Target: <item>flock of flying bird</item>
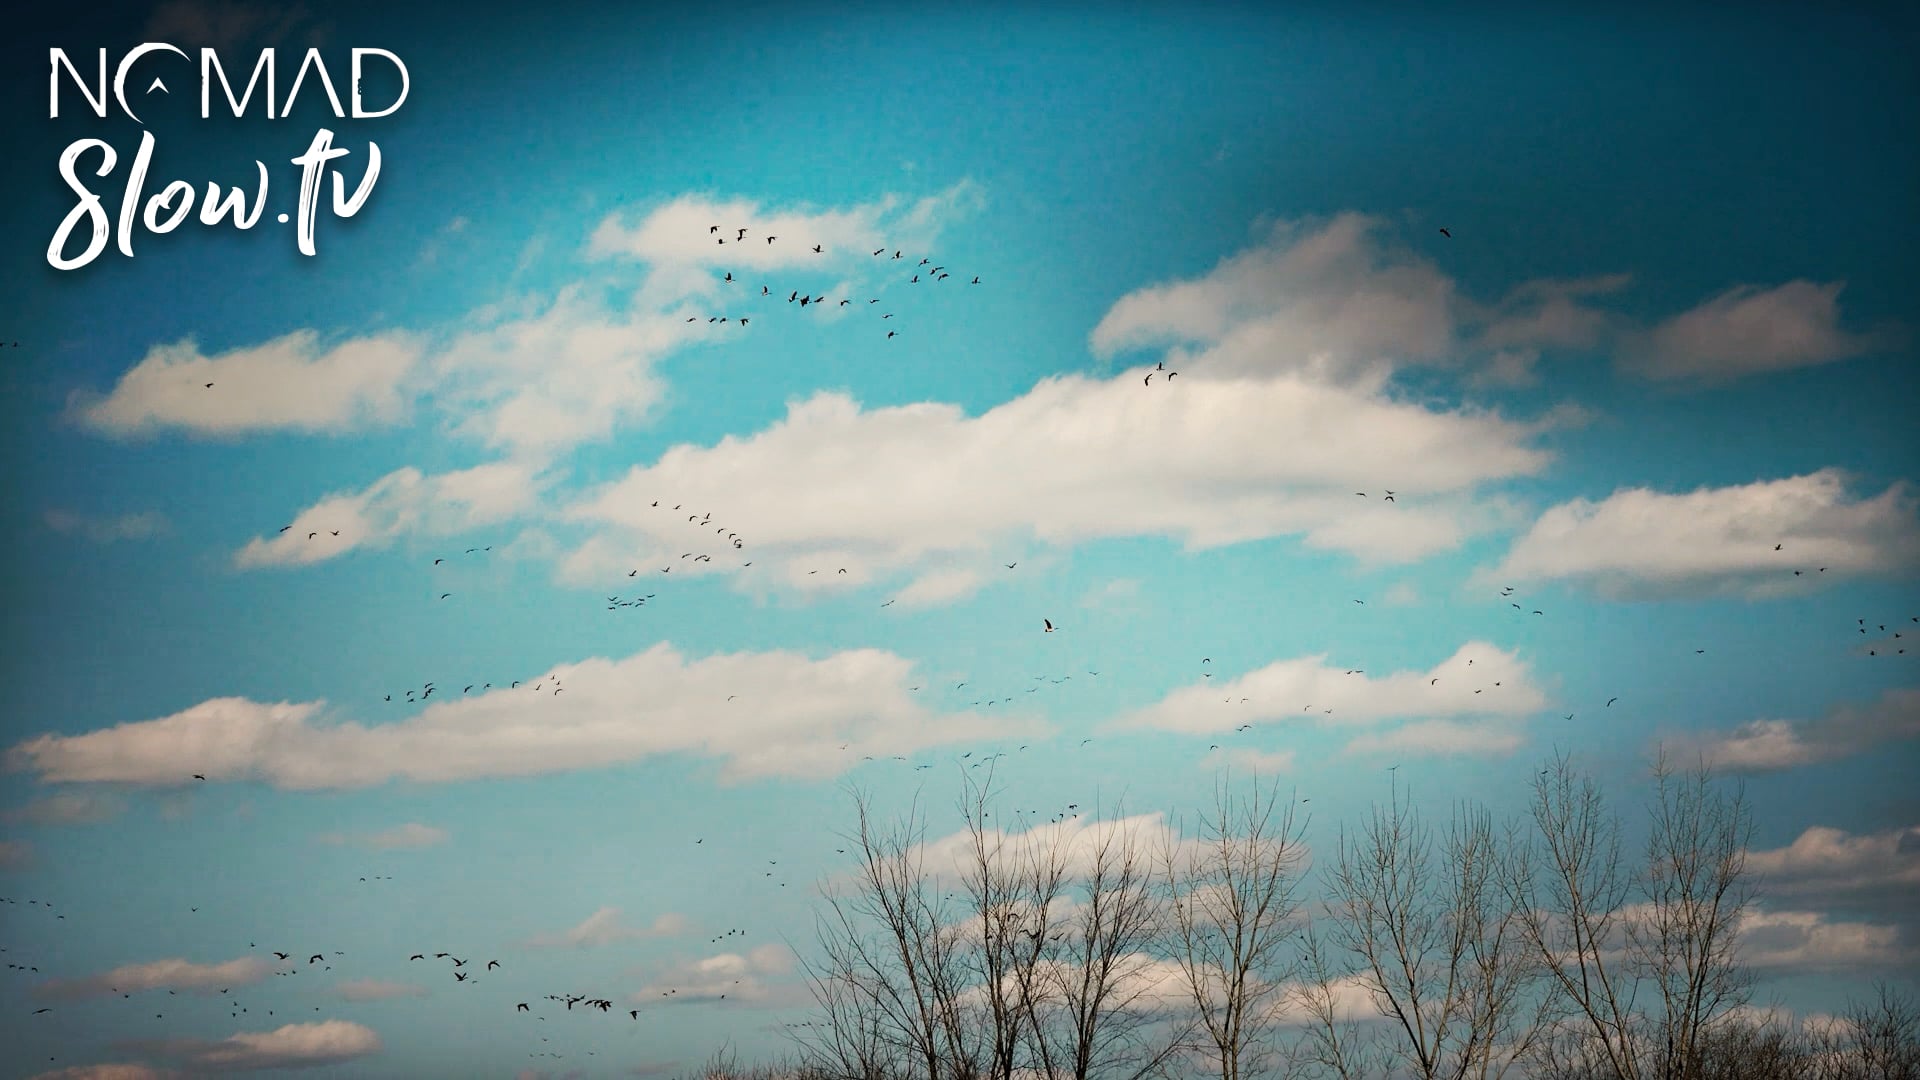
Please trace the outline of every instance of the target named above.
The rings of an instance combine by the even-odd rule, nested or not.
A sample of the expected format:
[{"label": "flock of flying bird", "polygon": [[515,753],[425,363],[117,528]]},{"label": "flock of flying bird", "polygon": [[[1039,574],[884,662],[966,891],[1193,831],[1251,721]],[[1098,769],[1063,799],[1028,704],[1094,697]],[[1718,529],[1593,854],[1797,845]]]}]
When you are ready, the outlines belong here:
[{"label": "flock of flying bird", "polygon": [[[787,303],[821,310],[832,301],[834,310],[847,307],[853,303],[853,298],[844,296],[831,297],[824,293],[815,295],[810,287],[806,291],[791,289],[786,299]],[[929,283],[936,283],[953,277],[946,266],[934,264],[931,257],[923,257],[912,269],[907,284],[914,285],[924,282]],[[706,320],[708,324],[723,325],[734,321],[743,327],[750,325],[751,317],[736,315],[709,315]],[[719,224],[709,226],[709,234],[720,246],[729,243]],[[733,243],[748,243],[749,228],[739,227],[734,229]],[[769,300],[778,294],[769,284],[760,284],[758,296]],[[729,286],[743,284],[731,271],[726,271],[721,282]],[[905,259],[903,250],[894,249],[888,262]],[[884,246],[873,251],[870,257],[877,258],[884,257],[889,249]],[[817,255],[825,255],[824,244],[812,244],[811,251]],[[869,297],[863,306],[869,307],[882,303],[878,297]],[[766,235],[765,244],[771,245],[780,239],[775,235]],[[883,321],[894,318],[893,312],[884,312],[879,317]],[[890,328],[885,335],[887,339],[895,338],[899,332]],[[685,323],[698,323],[700,316],[687,316]],[[978,275],[971,277],[970,285],[982,284]]]},{"label": "flock of flying bird", "polygon": [[[664,516],[672,514],[675,521],[684,513],[685,519],[680,525],[704,538],[663,567],[635,567],[625,576],[635,580],[644,572],[671,575],[676,568],[695,573],[701,564],[713,564],[716,552],[711,547],[740,562],[741,567],[752,567],[752,560],[744,558],[746,539],[724,522],[715,522],[710,511],[688,511],[686,503],[665,504],[655,500],[651,506]],[[610,1014],[616,1007],[613,998],[591,993],[550,994],[511,1003],[514,1014],[530,1014],[536,1021],[547,1021],[546,1011],[534,1002],[563,1004],[565,1013],[593,1013]],[[1073,679],[1073,674],[1051,675],[1033,675],[1033,681],[1042,684],[1013,690],[1004,689],[971,701],[973,708],[1012,704],[1020,694],[1036,694],[1045,686],[1062,686]],[[444,951],[408,955],[408,963],[435,960],[451,961],[447,971],[455,985],[471,986],[486,980],[465,969],[469,960]],[[276,977],[293,977],[317,964],[324,971],[333,970],[326,953],[312,953],[302,965],[292,953],[270,950],[276,960],[289,965],[286,970],[273,970]],[[1078,817],[1078,803],[1067,803],[1063,809],[1014,808],[1015,818],[1037,824],[1041,813],[1048,814],[1047,821],[1057,824]],[[908,284],[941,282],[953,276],[946,266],[934,264],[932,258],[922,258],[913,268]],[[606,597],[608,610],[641,608],[658,597],[658,593],[631,591]],[[1868,656],[1877,656],[1890,647],[1895,655],[1903,655],[1906,651],[1901,631],[1888,631],[1886,624],[1874,623],[1880,631],[1891,635],[1865,647]],[[951,759],[975,770],[1008,756],[1005,750],[987,753],[969,750]],[[529,690],[549,696],[559,695],[565,688],[559,673],[551,672],[525,683]],[[424,705],[439,688],[434,681],[425,681],[420,687],[398,691],[399,704]],[[802,308],[827,306],[830,296],[792,289],[785,300]],[[749,243],[748,228],[733,229],[729,238],[716,223],[708,229],[717,244]],[[1512,586],[1503,587],[1498,594],[1516,611],[1531,617],[1545,615],[1544,610],[1525,606],[1516,601]],[[724,944],[746,937],[746,929],[734,928],[708,938],[708,945]],[[750,316],[718,315],[707,318],[709,324],[719,325],[733,321],[744,327],[750,324]],[[1163,374],[1163,383],[1170,384],[1179,372],[1166,370],[1163,362],[1145,376],[1145,384],[1151,386],[1155,374]],[[342,535],[339,529],[324,527],[306,531],[306,541]],[[460,694],[487,693],[494,689],[492,682],[465,683]],[[10,962],[6,964],[8,971],[39,974],[39,965]],[[911,764],[916,771],[932,768],[931,762],[912,763],[908,755],[893,755],[891,760]],[[810,569],[809,576],[829,571],[841,576],[849,573],[847,568],[834,566]],[[229,996],[230,1013],[236,1017],[248,1012],[248,1007]],[[1210,656],[1200,659],[1202,680],[1213,678]],[[1064,629],[1048,618],[1041,619],[1041,631],[1050,634]],[[488,960],[479,973],[488,974],[505,969],[498,960]],[[664,1001],[678,997],[678,988],[658,990],[658,998]],[[1257,729],[1253,723],[1243,723],[1234,728],[1235,734],[1251,734]],[[759,285],[759,297],[769,299],[777,296],[769,284]],[[844,308],[853,304],[852,297],[834,297],[834,308]],[[1475,695],[1501,686],[1500,680],[1492,680],[1490,684],[1473,689]],[[1385,502],[1396,503],[1398,492],[1386,488],[1381,496]],[[464,555],[486,555],[492,547],[467,548]],[[1856,628],[1860,635],[1869,635],[1869,623],[1862,617]],[[723,283],[730,286],[741,284],[730,271],[724,274]],[[630,1019],[638,1020],[645,1007],[624,1010]],[[874,259],[886,256],[889,248],[883,246],[870,253]],[[51,911],[52,903],[35,899],[27,902]],[[433,567],[443,566],[453,555],[433,558]],[[905,253],[895,249],[887,262],[902,261]],[[523,686],[523,680],[510,681],[504,689],[517,690]],[[966,688],[970,683],[963,679],[953,687],[954,693]],[[35,1009],[35,1016],[53,1011],[53,1005]],[[879,298],[868,298],[862,308],[880,304]],[[776,877],[775,870],[763,870],[763,880]],[[812,245],[814,254],[825,254],[823,244]],[[774,244],[780,237],[764,236],[764,244]],[[385,702],[396,703],[396,693],[385,694]],[[1098,678],[1101,672],[1087,668],[1087,677]],[[557,1053],[539,1052],[529,1056],[565,1056]],[[451,599],[452,592],[439,592],[439,600]],[[1604,705],[1610,708],[1620,698],[1611,696]],[[291,523],[278,530],[284,534],[296,528]],[[1017,567],[1018,561],[1001,564],[1010,571]],[[1350,676],[1365,674],[1361,668],[1345,672]],[[1317,706],[1309,702],[1302,706],[1303,711],[1311,711]],[[1806,568],[1791,570],[1796,577],[1808,572]],[[391,880],[390,876],[372,875],[371,880]],[[883,321],[894,317],[890,311],[879,315]],[[1222,749],[1217,742],[1208,746],[1209,752]],[[205,781],[205,774],[193,774],[194,781]],[[1029,748],[1023,743],[1011,752],[1018,753]],[[1370,492],[1354,492],[1358,497],[1371,498]],[[862,761],[876,761],[874,755],[864,755]],[[117,988],[109,988],[123,997],[131,997]],[[1231,706],[1236,701],[1231,695],[1223,700]],[[1249,698],[1239,697],[1238,704],[1250,704]],[[15,899],[0,897],[7,904],[19,903]],[[778,868],[778,860],[768,860],[768,866]],[[1909,621],[1920,625],[1920,616],[1912,616]],[[228,996],[230,988],[221,988],[218,994]],[[1824,573],[1827,567],[1817,567],[1810,572]],[[893,338],[898,332],[889,328],[887,338]],[[1429,686],[1438,686],[1439,678],[1430,679]],[[974,275],[969,283],[980,284],[980,278]],[[1784,544],[1776,544],[1774,551],[1783,552]],[[694,840],[695,844],[705,844],[705,836]],[[724,1001],[728,995],[721,993],[715,1000]],[[850,744],[841,744],[841,751],[850,750]],[[909,689],[917,693],[923,687],[915,685]],[[1451,239],[1451,233],[1443,228],[1440,232]],[[777,881],[778,887],[786,888],[786,881]],[[1322,707],[1321,712],[1331,714],[1334,710]],[[342,958],[345,953],[335,952],[333,958]],[[1365,605],[1365,600],[1355,599],[1354,604]],[[265,1015],[274,1016],[274,1009],[267,1009]],[[696,323],[698,315],[685,320]],[[1082,739],[1081,747],[1093,740]],[[841,848],[836,851],[844,855],[847,849]],[[890,599],[882,607],[893,604]]]}]

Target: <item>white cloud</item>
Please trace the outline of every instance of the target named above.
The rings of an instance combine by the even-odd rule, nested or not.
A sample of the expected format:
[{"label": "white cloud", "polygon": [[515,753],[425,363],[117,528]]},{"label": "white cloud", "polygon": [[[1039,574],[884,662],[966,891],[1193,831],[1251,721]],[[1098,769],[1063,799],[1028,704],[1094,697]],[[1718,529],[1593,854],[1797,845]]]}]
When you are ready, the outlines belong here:
[{"label": "white cloud", "polygon": [[[684,196],[656,207],[629,226],[623,213],[610,215],[597,226],[586,246],[590,258],[633,257],[659,267],[720,267],[758,271],[795,267],[818,268],[822,273],[843,272],[848,266],[890,260],[891,251],[877,258],[870,253],[883,246],[924,255],[943,225],[984,205],[983,191],[970,181],[961,181],[943,192],[913,202],[891,194],[874,203],[841,209],[767,208],[752,200]],[[736,239],[740,228],[748,229],[744,242]]]},{"label": "white cloud", "polygon": [[318,838],[320,842],[332,845],[354,844],[376,850],[419,849],[444,843],[450,837],[446,829],[416,823],[407,823],[390,829],[368,834],[353,836],[337,833],[324,834]]},{"label": "white cloud", "polygon": [[1568,280],[1544,279],[1521,284],[1495,305],[1477,312],[1480,324],[1473,341],[1475,349],[1493,351],[1509,350],[1535,357],[1540,349],[1591,349],[1603,344],[1622,327],[1617,316],[1579,302],[1584,298],[1615,293],[1629,286],[1631,278],[1623,273]]},{"label": "white cloud", "polygon": [[680,964],[660,973],[650,982],[629,996],[629,1002],[637,1006],[697,1003],[721,999],[768,1004],[780,1003],[799,1004],[798,998],[777,983],[778,978],[793,972],[795,961],[792,952],[784,946],[764,945],[745,953],[724,953]]},{"label": "white cloud", "polygon": [[106,517],[96,517],[59,509],[48,509],[45,514],[44,519],[48,527],[62,534],[81,536],[93,542],[104,544],[124,540],[139,540],[148,539],[166,532],[169,526],[165,516],[154,511]]},{"label": "white cloud", "polygon": [[114,796],[93,792],[78,791],[54,793],[6,813],[5,820],[44,825],[79,824],[96,824],[111,820],[125,810],[125,802]]},{"label": "white cloud", "polygon": [[1528,380],[1541,348],[1590,348],[1601,342],[1613,319],[1579,302],[1582,297],[1616,291],[1628,282],[1624,274],[1569,281],[1543,280],[1521,284],[1496,304],[1481,304],[1459,293],[1455,283],[1427,259],[1391,241],[1385,219],[1351,212],[1324,219],[1281,220],[1255,247],[1226,259],[1200,278],[1138,289],[1119,300],[1090,334],[1090,347],[1102,358],[1126,349],[1167,346],[1166,367],[1186,378],[1205,379],[1288,373],[1342,384],[1377,385],[1392,371],[1411,365],[1480,366],[1482,381],[1511,383]]},{"label": "white cloud", "polygon": [[1860,896],[1892,895],[1907,903],[1920,892],[1920,825],[1856,836],[1832,827],[1810,827],[1786,847],[1747,852],[1746,869],[1760,878],[1767,894],[1812,898],[1823,904]]},{"label": "white cloud", "polygon": [[1730,730],[1687,733],[1669,741],[1689,757],[1698,755],[1712,766],[1734,772],[1751,773],[1781,770],[1851,757],[1882,743],[1920,738],[1920,689],[1891,689],[1866,706],[1843,702],[1832,707],[1825,716],[1812,720],[1757,719]]},{"label": "white cloud", "polygon": [[[652,368],[661,357],[690,343],[731,338],[740,332],[738,325],[710,326],[683,302],[717,294],[721,281],[710,265],[767,268],[783,260],[835,272],[843,288],[878,269],[861,248],[874,229],[921,249],[934,240],[943,224],[981,204],[978,187],[966,182],[917,202],[894,197],[855,209],[765,214],[746,201],[718,204],[689,196],[664,205],[630,230],[610,216],[595,233],[587,254],[638,256],[652,263],[649,282],[618,308],[585,282],[561,289],[550,302],[512,301],[475,310],[436,334],[437,345],[411,335],[381,334],[329,345],[311,328],[209,358],[191,338],[154,348],[105,395],[77,393],[70,407],[82,424],[102,433],[120,436],[168,428],[221,437],[280,430],[339,433],[403,421],[414,399],[430,396],[455,433],[523,461],[544,460],[649,417],[666,390]],[[793,239],[855,244],[827,258],[797,244],[712,246],[703,219],[716,212],[792,228]],[[421,259],[433,262],[448,239],[466,231],[466,218],[455,218],[430,241]]]},{"label": "white cloud", "polygon": [[402,335],[375,335],[324,346],[317,331],[300,330],[257,346],[239,348],[209,358],[192,339],[154,347],[104,397],[82,393],[72,403],[79,421],[99,432],[120,437],[171,427],[209,436],[233,436],[275,430],[335,434],[399,421],[406,411],[400,385],[422,353],[418,343]]},{"label": "white cloud", "polygon": [[1195,357],[1176,349],[1168,365],[1195,379],[1302,370],[1331,379],[1370,379],[1400,364],[1443,359],[1454,345],[1453,283],[1427,260],[1381,244],[1382,219],[1347,212],[1327,221],[1278,222],[1263,244],[1225,260],[1201,279],[1143,288],[1121,298],[1093,330],[1089,343],[1096,356],[1108,356],[1126,348],[1199,344],[1203,350]]},{"label": "white cloud", "polygon": [[269,1069],[289,1069],[336,1064],[378,1053],[384,1044],[375,1031],[354,1022],[330,1020],[314,1023],[290,1024],[270,1032],[240,1033],[218,1041],[190,1039],[136,1040],[123,1044],[155,1056],[176,1060],[186,1069],[204,1072],[234,1072]]},{"label": "white cloud", "polygon": [[[717,554],[710,570],[736,570],[751,559],[756,579],[806,588],[811,569],[849,567],[852,575],[821,574],[830,586],[933,565],[946,572],[964,555],[991,569],[990,554],[1030,537],[1058,545],[1111,537],[1166,534],[1202,548],[1288,535],[1370,560],[1409,561],[1446,549],[1493,520],[1494,512],[1471,496],[1475,486],[1544,469],[1548,455],[1525,445],[1538,429],[1475,411],[1443,413],[1305,381],[1197,381],[1161,391],[1144,387],[1137,372],[1109,380],[1049,378],[1021,397],[971,419],[954,406],[930,403],[866,410],[844,394],[824,393],[791,405],[786,419],[748,438],[729,437],[712,447],[679,446],[580,501],[566,515],[607,531],[576,550],[563,575],[580,582],[678,556],[704,539]],[[690,492],[700,493],[697,509],[737,533],[747,547],[740,554],[668,510]],[[957,575],[924,581],[916,595],[950,594],[966,583]],[[1354,497],[1385,482],[1403,493],[1398,503]]]},{"label": "white cloud", "polygon": [[1687,494],[1666,494],[1643,488],[1623,489],[1597,503],[1582,498],[1550,508],[1512,546],[1499,566],[1476,576],[1476,582],[1561,580],[1575,583],[1614,599],[1644,599],[1706,595],[1776,596],[1809,590],[1844,578],[1905,573],[1920,565],[1920,503],[1905,484],[1895,484],[1876,497],[1855,500],[1847,492],[1847,475],[1835,468],[1800,476],[1722,488],[1701,488]]},{"label": "white cloud", "polygon": [[1366,976],[1352,975],[1333,979],[1324,983],[1290,982],[1278,997],[1273,1010],[1274,1019],[1284,1026],[1303,1026],[1319,1023],[1318,1010],[1330,1007],[1335,1022],[1346,1024],[1382,1020],[1381,1012]]},{"label": "white cloud", "polygon": [[261,982],[271,974],[271,964],[257,957],[243,957],[217,964],[199,964],[179,958],[122,966],[101,974],[75,979],[55,979],[42,984],[38,992],[52,997],[78,998],[161,989],[209,992],[224,988]]},{"label": "white cloud", "polygon": [[432,357],[431,366],[440,406],[456,418],[452,431],[523,460],[541,460],[582,443],[607,439],[620,425],[642,421],[661,400],[666,387],[653,371],[655,361],[690,342],[727,337],[736,331],[710,328],[704,321],[688,325],[681,313],[616,312],[580,287],[564,288],[544,310],[469,317],[465,324],[491,323],[454,337]]},{"label": "white cloud", "polygon": [[1886,331],[1857,335],[1841,330],[1838,297],[1844,282],[1815,283],[1802,278],[1767,290],[1753,285],[1732,288],[1650,329],[1620,357],[1624,370],[1648,379],[1718,381],[1833,362],[1862,354],[1889,340]]},{"label": "white cloud", "polygon": [[895,595],[893,599],[906,608],[925,608],[947,603],[971,594],[983,584],[985,579],[981,572],[969,569],[954,568],[934,571],[923,574]]},{"label": "white cloud", "polygon": [[343,1000],[358,1002],[385,1000],[404,997],[426,997],[430,993],[425,986],[366,978],[343,982],[336,987],[336,992]]},{"label": "white cloud", "polygon": [[1446,755],[1466,754],[1496,756],[1511,754],[1525,741],[1524,732],[1513,722],[1489,721],[1473,724],[1456,721],[1428,720],[1412,722],[1385,732],[1371,732],[1355,736],[1347,745],[1348,753],[1375,754],[1405,752]]},{"label": "white cloud", "polygon": [[7,754],[10,768],[34,770],[46,781],[176,785],[197,772],[214,781],[252,779],[300,790],[359,787],[400,779],[431,783],[608,767],[662,754],[693,753],[721,759],[723,782],[768,776],[826,777],[853,767],[863,755],[883,756],[1015,734],[1044,734],[1045,724],[1021,714],[935,713],[907,689],[915,680],[913,662],[880,650],[845,651],[817,660],[792,652],[738,653],[689,660],[665,643],[621,660],[592,658],[522,680],[520,685],[433,704],[406,720],[369,726],[332,718],[322,702],[262,703],[242,698],[214,699],[167,717],[72,736],[45,735],[17,744]]},{"label": "white cloud", "polygon": [[1531,682],[1529,667],[1514,653],[1477,641],[1465,644],[1452,656],[1429,670],[1372,674],[1326,663],[1324,654],[1278,661],[1234,678],[1223,674],[1173,691],[1160,701],[1117,719],[1115,726],[1203,734],[1230,731],[1245,723],[1256,726],[1305,724],[1344,728],[1376,726],[1395,720],[1412,720],[1399,728],[1358,734],[1348,746],[1350,752],[1376,752],[1388,749],[1420,749],[1458,753],[1506,753],[1518,743],[1517,722],[1547,706],[1546,696]]},{"label": "white cloud", "polygon": [[361,547],[381,547],[403,536],[444,537],[518,517],[536,504],[545,479],[531,464],[497,462],[428,477],[412,467],[395,470],[361,491],[332,493],[297,515],[288,528],[270,537],[254,537],[233,558],[239,568],[311,564],[334,558]]},{"label": "white cloud", "polygon": [[0,870],[15,870],[25,868],[33,862],[34,852],[30,842],[21,840],[0,840]]},{"label": "white cloud", "polygon": [[[1015,871],[1025,860],[1039,853],[1059,860],[1070,880],[1089,875],[1103,846],[1111,845],[1110,856],[1130,845],[1140,856],[1150,858],[1170,847],[1181,848],[1180,837],[1161,811],[1119,818],[1099,819],[1090,814],[1072,814],[1058,821],[1036,822],[1016,831],[990,828],[985,831],[987,847],[994,852],[995,867]],[[958,881],[975,858],[972,834],[964,829],[917,845],[911,856],[931,873],[949,881]]]},{"label": "white cloud", "polygon": [[1824,913],[1808,911],[1768,911],[1751,908],[1742,918],[1736,929],[1743,961],[1761,969],[1838,970],[1905,965],[1912,960],[1912,951],[1896,926],[1833,920]]},{"label": "white cloud", "polygon": [[1291,750],[1270,751],[1241,747],[1223,747],[1217,750],[1212,750],[1200,760],[1202,767],[1210,771],[1222,768],[1262,775],[1294,772],[1296,767],[1296,752]]},{"label": "white cloud", "polygon": [[632,927],[623,923],[621,909],[605,905],[576,926],[555,934],[538,935],[527,942],[530,947],[559,947],[578,948],[597,947],[627,940],[673,936],[684,933],[691,925],[685,916],[675,913],[665,913],[656,917],[648,927]]}]

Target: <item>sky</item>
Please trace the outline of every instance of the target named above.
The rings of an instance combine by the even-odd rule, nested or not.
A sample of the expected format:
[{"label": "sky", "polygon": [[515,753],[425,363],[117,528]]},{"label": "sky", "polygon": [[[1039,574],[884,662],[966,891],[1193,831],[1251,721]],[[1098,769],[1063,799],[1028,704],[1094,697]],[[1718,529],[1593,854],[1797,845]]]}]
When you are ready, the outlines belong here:
[{"label": "sky", "polygon": [[[1920,448],[1914,298],[1920,295],[1920,90],[1913,19],[1877,9],[1709,14],[1316,6],[906,8],[328,5],[325,14],[217,0],[29,14],[5,44],[0,563],[7,600],[0,702],[0,1035],[9,1076],[151,1076],[301,1067],[313,1078],[668,1073],[730,1041],[745,1057],[777,1054],[807,999],[801,968],[859,785],[889,814],[919,799],[942,837],[967,770],[990,753],[1011,807],[1169,816],[1204,804],[1224,768],[1312,798],[1316,852],[1398,783],[1426,807],[1471,797],[1516,814],[1544,757],[1569,751],[1629,810],[1659,746],[1745,783],[1766,890],[1745,932],[1762,998],[1803,1015],[1833,1010],[1869,979],[1915,969],[1920,885]],[[345,96],[353,47],[399,56],[408,90],[389,116],[338,119],[310,74],[287,115],[199,116],[199,69],[167,53],[142,57],[102,120],[69,75],[48,117],[49,48],[64,48],[87,82],[141,41],[216,48],[234,88],[273,46],[282,102],[309,47]],[[74,166],[111,223],[97,258],[56,270],[47,247],[78,198],[57,163],[78,139],[104,139]],[[196,200],[175,232],[114,226],[143,133],[154,137],[145,194],[184,179]],[[298,247],[300,156],[324,127],[336,149],[308,255]],[[557,1014],[544,1045],[514,1004],[589,990],[619,1006],[613,1017]],[[254,227],[200,223],[206,184],[253,188],[270,176]],[[399,78],[375,56],[362,73],[368,111],[396,100]]]}]

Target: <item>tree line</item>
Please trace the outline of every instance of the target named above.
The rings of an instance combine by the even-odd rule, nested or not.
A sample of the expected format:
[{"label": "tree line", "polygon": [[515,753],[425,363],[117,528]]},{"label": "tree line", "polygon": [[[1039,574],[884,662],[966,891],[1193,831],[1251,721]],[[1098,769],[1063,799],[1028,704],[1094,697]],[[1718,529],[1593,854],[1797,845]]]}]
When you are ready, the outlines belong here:
[{"label": "tree line", "polygon": [[1704,766],[1678,768],[1663,755],[1650,768],[1639,842],[1591,777],[1562,753],[1536,771],[1526,811],[1506,821],[1471,799],[1429,817],[1397,786],[1320,859],[1309,860],[1306,807],[1271,784],[1219,779],[1211,805],[1185,820],[1111,813],[1011,829],[991,772],[963,774],[962,831],[931,846],[923,806],[884,820],[867,794],[852,789],[854,873],[825,887],[814,952],[802,960],[816,1009],[794,1026],[794,1063],[742,1071],[723,1053],[699,1075],[810,1080],[1249,1080],[1253,1078],[1462,1080],[1920,1080],[1920,1012],[1910,997],[1885,982],[1837,1015],[1791,1025],[1752,1005],[1755,979],[1740,957],[1739,930],[1759,887],[1745,865],[1754,825],[1745,793]]}]

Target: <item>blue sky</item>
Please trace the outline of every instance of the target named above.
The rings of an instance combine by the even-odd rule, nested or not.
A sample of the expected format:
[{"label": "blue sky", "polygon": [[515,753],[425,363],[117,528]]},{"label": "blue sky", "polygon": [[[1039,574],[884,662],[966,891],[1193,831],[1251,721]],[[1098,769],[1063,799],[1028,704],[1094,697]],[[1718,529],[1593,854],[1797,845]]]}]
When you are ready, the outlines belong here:
[{"label": "blue sky", "polygon": [[[1742,773],[1757,810],[1756,861],[1774,872],[1757,954],[1764,996],[1804,1013],[1836,1008],[1851,984],[1834,972],[1910,966],[1920,929],[1895,900],[1920,886],[1915,738],[1920,732],[1920,527],[1912,296],[1920,295],[1912,26],[1885,14],[1668,18],[1441,13],[999,7],[965,14],[736,8],[727,17],[603,8],[300,12],[179,1],[82,28],[46,18],[7,43],[4,361],[6,635],[0,886],[7,954],[40,969],[0,980],[0,1040],[23,1049],[9,1076],[98,1062],[203,1063],[240,1034],[318,1023],[316,1076],[480,1075],[538,1052],[512,1002],[589,987],[621,1002],[684,986],[683,1001],[563,1032],[588,1076],[781,1047],[820,880],[836,871],[850,779],[899,808],[917,791],[945,813],[963,753],[1026,744],[1001,767],[1012,805],[1182,810],[1204,801],[1222,764],[1283,777],[1331,828],[1386,794],[1389,765],[1424,803],[1472,795],[1518,811],[1531,767],[1556,747],[1576,752],[1623,799],[1659,739]],[[60,120],[46,119],[46,48],[119,51],[145,39],[283,60],[316,42],[337,72],[355,45],[398,52],[412,85],[393,117],[336,122],[307,90],[290,118],[201,121],[186,65],[149,58],[129,81],[157,143],[152,180],[251,182],[257,157],[273,176],[259,226],[185,227],[62,273],[45,247],[73,200],[53,165],[73,139],[106,138],[122,161],[100,188],[114,211],[141,125],[91,116],[68,87]],[[348,222],[322,214],[313,258],[272,217],[294,201],[296,154],[327,125],[354,181],[375,141],[383,164],[368,204]],[[405,956],[422,950],[502,961],[471,988]],[[342,952],[327,972],[275,977],[259,956]],[[742,980],[726,1002],[701,1000],[701,962]],[[109,972],[157,1004],[83,995]],[[1497,696],[1464,694],[1477,672],[1505,673]],[[200,991],[232,981],[242,1017]]]}]

